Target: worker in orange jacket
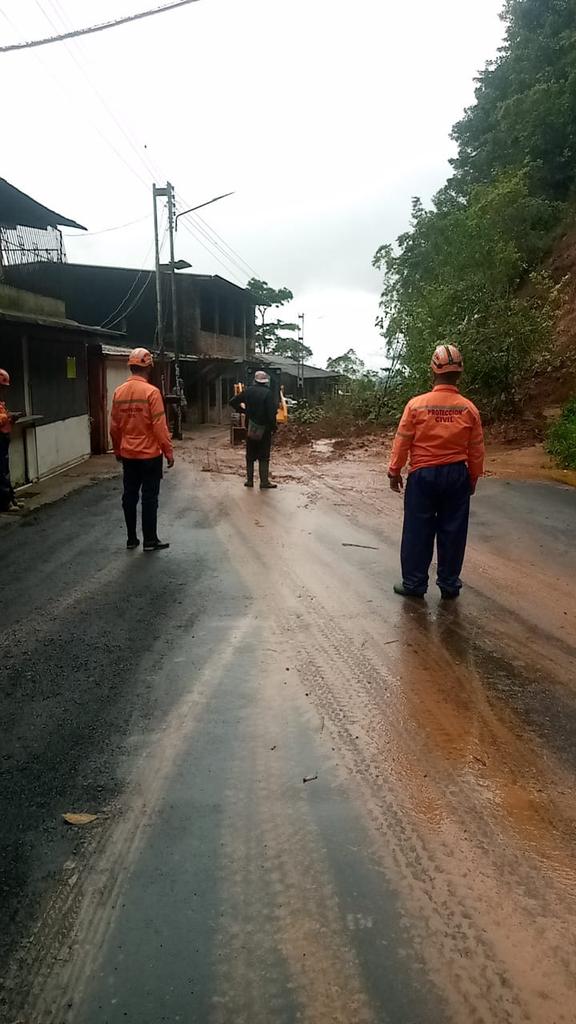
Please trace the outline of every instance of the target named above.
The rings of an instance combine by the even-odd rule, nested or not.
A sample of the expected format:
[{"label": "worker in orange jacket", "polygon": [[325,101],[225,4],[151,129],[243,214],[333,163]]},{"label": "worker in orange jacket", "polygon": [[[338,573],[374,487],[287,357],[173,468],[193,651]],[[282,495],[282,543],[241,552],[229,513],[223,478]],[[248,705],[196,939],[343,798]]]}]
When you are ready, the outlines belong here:
[{"label": "worker in orange jacket", "polygon": [[163,455],[166,459],[168,468],[172,468],[174,464],[173,448],[167,424],[163,400],[159,389],[149,382],[154,363],[151,353],[143,348],[136,348],[131,352],[128,363],[131,373],[130,378],[116,389],[113,397],[110,426],[110,433],[116,458],[122,462],[124,486],[122,501],[128,535],[127,546],[129,550],[136,549],[140,543],[137,533],[137,506],[141,491],[142,497],[143,550],[149,552],[168,548],[169,544],[160,542],[157,533],[157,514],[160,485],[163,473]]},{"label": "worker in orange jacket", "polygon": [[427,591],[430,567],[436,540],[438,568],[437,582],[444,600],[458,598],[462,585],[460,576],[466,549],[471,494],[475,493],[477,482],[484,472],[484,439],[480,415],[474,404],[460,393],[459,385],[463,370],[463,360],[459,351],[454,345],[441,345],[435,351],[431,365],[434,377],[434,390],[410,400],[405,409],[394,441],[388,475],[392,490],[399,493],[403,489],[402,470],[410,460],[410,470],[406,487],[401,555],[403,582],[393,588],[401,596],[422,598]]},{"label": "worker in orange jacket", "polygon": [[9,454],[12,426],[21,414],[9,412],[3,399],[7,388],[10,386],[10,376],[6,370],[0,368],[0,512],[12,511],[23,507],[16,500],[10,477]]}]

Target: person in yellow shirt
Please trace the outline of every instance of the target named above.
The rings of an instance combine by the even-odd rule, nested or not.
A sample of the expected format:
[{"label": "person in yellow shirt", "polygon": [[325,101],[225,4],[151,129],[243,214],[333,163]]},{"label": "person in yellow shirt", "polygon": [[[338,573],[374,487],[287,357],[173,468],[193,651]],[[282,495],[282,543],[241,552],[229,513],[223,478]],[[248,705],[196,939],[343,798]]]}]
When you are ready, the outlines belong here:
[{"label": "person in yellow shirt", "polygon": [[459,386],[464,367],[460,351],[454,345],[440,345],[434,353],[431,365],[435,383],[432,390],[411,400],[406,406],[394,441],[388,475],[392,490],[399,493],[403,490],[402,470],[409,460],[410,467],[405,496],[401,559],[403,580],[393,588],[400,596],[422,598],[427,592],[430,566],[436,541],[438,565],[437,582],[444,600],[458,598],[462,585],[460,577],[466,550],[471,495],[475,493],[477,482],[484,472],[484,439],[480,415],[475,405],[460,393]]}]

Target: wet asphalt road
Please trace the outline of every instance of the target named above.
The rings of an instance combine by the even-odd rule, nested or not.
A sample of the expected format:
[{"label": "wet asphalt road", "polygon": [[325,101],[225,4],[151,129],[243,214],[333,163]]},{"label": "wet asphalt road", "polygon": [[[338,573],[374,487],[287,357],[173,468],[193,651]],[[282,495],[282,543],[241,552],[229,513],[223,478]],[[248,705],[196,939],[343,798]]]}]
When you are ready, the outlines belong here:
[{"label": "wet asphalt road", "polygon": [[[103,483],[0,532],[2,581],[0,856],[2,1024],[196,1024],[345,1024],[573,1024],[576,1003],[574,789],[576,738],[575,649],[576,491],[547,485],[486,481],[476,503],[465,596],[459,605],[441,606],[432,590],[424,606],[398,601],[389,591],[397,572],[399,507],[393,495],[355,495],[333,485],[288,486],[274,494],[246,493],[236,478],[205,474],[182,464],[163,486],[162,525],[173,546],[165,555],[126,554],[118,509],[119,484]],[[61,820],[69,810],[98,814],[95,824],[76,831]]]}]

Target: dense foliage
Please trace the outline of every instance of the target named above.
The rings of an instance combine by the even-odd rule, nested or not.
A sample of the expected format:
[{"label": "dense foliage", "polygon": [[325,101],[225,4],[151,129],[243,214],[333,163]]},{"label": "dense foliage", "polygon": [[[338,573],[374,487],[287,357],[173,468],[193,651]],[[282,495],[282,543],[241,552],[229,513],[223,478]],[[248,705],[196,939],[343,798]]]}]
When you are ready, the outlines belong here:
[{"label": "dense foliage", "polygon": [[576,397],[565,407],[558,422],[554,424],[550,431],[547,446],[549,451],[555,458],[561,467],[576,469]]},{"label": "dense foliage", "polygon": [[418,388],[427,382],[430,352],[438,342],[453,341],[464,350],[469,389],[488,411],[513,407],[520,382],[533,365],[542,346],[550,344],[559,293],[541,267],[557,232],[571,217],[576,180],[576,0],[508,0],[502,16],[506,24],[506,40],[496,60],[488,64],[478,79],[475,102],[452,132],[458,148],[450,180],[436,196],[430,211],[414,199],[411,227],[394,245],[379,248],[373,263],[385,273],[381,304],[381,325],[393,367],[404,366],[410,384]]}]

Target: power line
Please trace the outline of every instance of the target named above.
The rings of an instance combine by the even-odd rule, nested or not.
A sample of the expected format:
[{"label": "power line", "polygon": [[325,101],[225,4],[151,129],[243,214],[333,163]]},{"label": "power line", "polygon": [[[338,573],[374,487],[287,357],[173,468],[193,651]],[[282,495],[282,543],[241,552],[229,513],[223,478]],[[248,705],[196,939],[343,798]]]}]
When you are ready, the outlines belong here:
[{"label": "power line", "polygon": [[144,292],[148,286],[154,279],[154,271],[148,271],[148,276],[139,292],[129,307],[121,312],[119,316],[107,324],[106,329],[111,329],[118,323],[129,315],[138,305],[142,297]]},{"label": "power line", "polygon": [[209,225],[207,223],[199,214],[195,214],[196,218],[217,238],[222,242],[226,249],[241,261],[250,273],[252,273],[258,276],[258,271],[248,262],[231,246],[220,236],[216,230]]},{"label": "power line", "polygon": [[208,232],[193,218],[193,227],[189,223],[187,226],[189,231],[198,232],[215,251],[220,253],[224,259],[242,275],[246,274],[244,267],[232,256],[230,256],[218,242],[213,240]]},{"label": "power line", "polygon": [[240,280],[229,268],[201,239],[188,224],[184,224],[185,229],[209,254],[217,262],[223,267],[229,277],[233,278],[240,287],[244,287],[243,283]]},{"label": "power line", "polygon": [[[155,241],[152,241],[144,258],[143,262],[144,266],[139,271],[127,292],[119,303],[115,308],[104,320],[99,326],[104,327],[112,326],[110,322],[116,323],[124,317],[133,307],[128,310],[124,311],[114,320],[115,314],[121,310],[132,294],[143,274],[148,273],[151,277],[153,272],[144,270],[153,247]],[[160,230],[164,232],[160,248],[161,251],[166,241],[167,233],[167,228],[164,224],[164,219]],[[141,296],[148,281],[147,280],[138,297]]]},{"label": "power line", "polygon": [[172,2],[160,7],[131,15],[115,20],[80,29],[73,30],[53,36],[31,41],[16,43],[0,47],[0,53],[34,48],[103,31],[112,28],[146,18],[197,2],[199,0],[172,0]]},{"label": "power line", "polygon": [[[91,120],[92,126],[97,133],[125,166],[140,182],[145,188],[148,193],[149,190],[149,182],[126,160],[124,156],[116,146],[101,129],[92,118]],[[44,60],[40,54],[35,54],[36,59],[44,70],[49,74],[52,79],[68,100],[69,96],[69,88],[63,84],[61,80],[55,75],[53,69]],[[17,31],[21,31],[20,27],[2,9],[0,12],[8,23]]]},{"label": "power line", "polygon": [[151,215],[149,214],[145,216],[120,225],[110,227],[96,231],[90,232],[83,232],[79,234],[64,233],[62,237],[78,239],[82,240],[85,238],[100,235],[105,233],[114,232],[143,222],[149,220]]},{"label": "power line", "polygon": [[[77,46],[75,42],[70,43],[66,42],[65,47],[69,55],[108,114],[112,119],[150,176],[153,181],[156,173],[139,149],[134,139],[130,136],[109,105],[105,98],[97,87],[76,55],[73,47]],[[47,0],[64,28],[68,28],[70,24],[65,11],[57,0],[58,12],[51,0]],[[58,32],[58,27],[51,17],[46,11],[39,0],[34,0],[50,25]],[[142,180],[138,172],[133,171]],[[80,48],[77,53],[81,53]]]},{"label": "power line", "polygon": [[[126,167],[148,191],[152,181],[166,177],[143,154],[134,140],[126,130],[84,68],[72,48],[78,44],[65,42],[66,50],[107,113],[137,157],[146,173],[151,176],[149,181],[129,162],[106,134],[93,122],[96,131]],[[212,228],[200,216],[194,215],[195,231],[189,224],[185,224],[186,230],[225,271],[227,275],[243,286],[235,272],[239,272],[243,278],[254,273],[258,277],[258,272]],[[70,24],[65,11],[59,0],[47,0],[55,14],[65,29]],[[52,27],[58,32],[58,27],[39,0],[34,1]],[[65,88],[50,68],[48,68],[52,78],[64,92]],[[17,25],[2,11],[6,19],[16,31],[21,31]],[[179,196],[185,206],[190,205],[183,196]],[[68,32],[64,36],[69,39],[74,33]],[[36,55],[37,59],[44,64],[40,55]],[[105,232],[94,232],[89,234],[97,235]],[[204,238],[202,242],[200,235]]]},{"label": "power line", "polygon": [[[196,213],[192,218],[195,222],[196,231],[200,233],[207,243],[203,248],[232,276],[229,267],[233,267],[244,277],[259,273]],[[102,105],[130,146],[153,181],[166,176],[147,159],[122,124],[80,62],[72,49],[77,43],[65,43],[68,53]],[[63,27],[68,27],[70,23],[65,11],[59,0],[47,0]],[[43,6],[40,0],[34,1],[53,28],[58,32],[58,27]],[[188,226],[189,233],[201,244],[200,240],[194,231]],[[142,176],[123,160],[123,162],[143,181]],[[222,261],[215,253],[220,253],[226,262]],[[190,206],[181,195],[181,202]]]}]

